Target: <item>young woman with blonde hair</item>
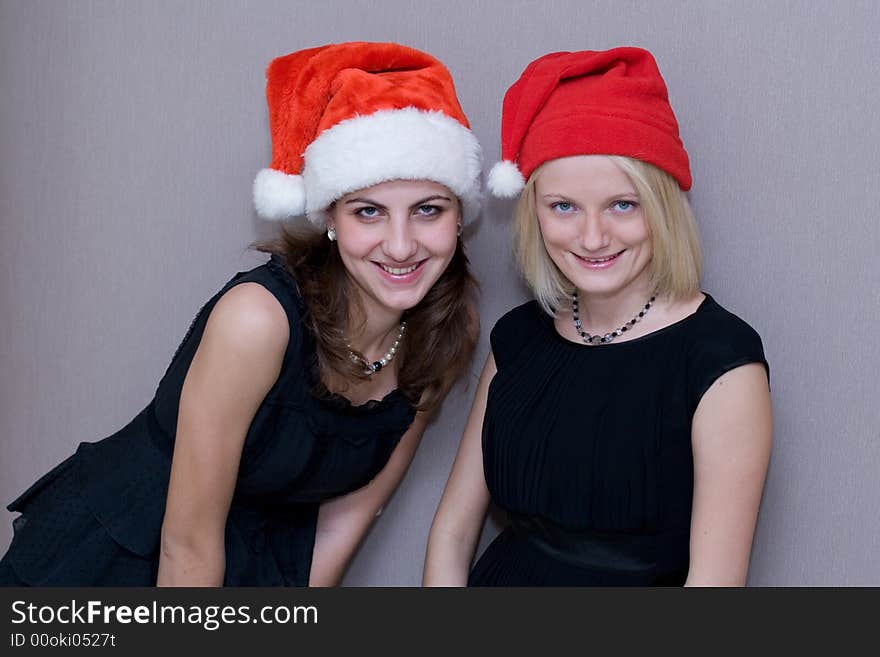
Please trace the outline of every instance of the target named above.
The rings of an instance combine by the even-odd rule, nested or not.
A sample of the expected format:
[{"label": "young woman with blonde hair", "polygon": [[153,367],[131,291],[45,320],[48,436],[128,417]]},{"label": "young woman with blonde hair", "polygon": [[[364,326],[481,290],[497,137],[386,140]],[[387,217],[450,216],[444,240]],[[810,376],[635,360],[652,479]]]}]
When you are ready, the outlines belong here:
[{"label": "young woman with blonde hair", "polygon": [[[619,48],[601,52],[551,53],[531,63],[505,96],[502,120],[502,161],[491,172],[488,185],[498,196],[519,196],[514,229],[517,261],[536,298],[502,316],[491,332],[491,349],[457,456],[431,530],[423,580],[428,585],[743,585],[746,580],[750,551],[769,455],[772,425],[767,367],[760,338],[754,330],[700,289],[700,253],[695,224],[685,192],[691,187],[689,163],[659,70],[647,50]],[[470,566],[490,499],[507,512],[509,523],[470,571]]]}]

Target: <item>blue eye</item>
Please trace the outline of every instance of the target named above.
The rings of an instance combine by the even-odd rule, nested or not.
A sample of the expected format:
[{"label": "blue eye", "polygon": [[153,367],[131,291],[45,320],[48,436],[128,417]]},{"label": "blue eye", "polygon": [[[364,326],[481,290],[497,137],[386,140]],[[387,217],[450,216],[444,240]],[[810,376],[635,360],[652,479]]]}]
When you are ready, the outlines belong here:
[{"label": "blue eye", "polygon": [[427,217],[439,215],[443,209],[435,205],[429,205],[427,204],[425,205],[418,206],[417,211],[419,215]]},{"label": "blue eye", "polygon": [[621,213],[627,213],[631,212],[635,210],[638,204],[634,201],[622,200],[618,200],[613,203],[611,207],[617,211]]},{"label": "blue eye", "polygon": [[365,206],[356,210],[355,213],[357,216],[366,219],[373,219],[378,217],[380,213],[377,207],[371,206]]},{"label": "blue eye", "polygon": [[551,206],[552,209],[559,213],[565,214],[569,213],[573,211],[574,207],[570,202],[560,201],[562,202],[554,202]]}]

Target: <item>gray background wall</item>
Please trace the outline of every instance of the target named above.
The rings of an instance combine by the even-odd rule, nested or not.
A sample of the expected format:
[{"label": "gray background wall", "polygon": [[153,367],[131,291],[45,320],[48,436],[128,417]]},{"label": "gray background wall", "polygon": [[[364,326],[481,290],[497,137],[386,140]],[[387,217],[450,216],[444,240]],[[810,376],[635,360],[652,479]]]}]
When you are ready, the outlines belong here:
[{"label": "gray background wall", "polygon": [[[47,2],[1,0],[0,13],[0,499],[5,503],[82,442],[111,434],[146,404],[195,311],[234,272],[262,261],[244,247],[272,230],[253,216],[250,198],[252,176],[270,160],[262,69],[276,55],[323,43],[353,40],[393,40],[431,51],[452,69],[463,106],[487,152],[487,168],[498,156],[500,101],[527,62],[544,52],[638,45],[652,49],[664,73],[693,165],[695,184],[691,197],[699,218],[706,257],[705,288],[760,331],[771,366],[775,443],[748,579],[752,585],[880,585],[880,443],[878,316],[880,169],[880,76],[876,64],[880,6],[873,2],[640,2],[621,0],[530,2],[332,2],[255,1]],[[454,392],[428,433],[405,481],[343,580],[346,585],[418,585],[426,537],[469,408],[472,388]],[[483,291],[480,363],[486,354],[488,330],[503,312],[526,298],[509,258],[508,203],[492,203],[467,243]],[[12,514],[0,513],[0,551],[9,544]],[[489,522],[483,544],[497,528]]]}]

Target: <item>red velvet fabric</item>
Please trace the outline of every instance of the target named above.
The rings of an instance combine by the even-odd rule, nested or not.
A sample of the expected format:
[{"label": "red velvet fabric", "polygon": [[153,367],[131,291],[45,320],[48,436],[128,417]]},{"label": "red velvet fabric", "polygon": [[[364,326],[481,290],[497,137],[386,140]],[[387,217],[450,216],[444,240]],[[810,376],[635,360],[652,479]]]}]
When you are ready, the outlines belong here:
[{"label": "red velvet fabric", "polygon": [[526,180],[542,162],[562,157],[587,154],[599,154],[627,156],[653,164],[672,175],[684,191],[692,186],[688,156],[679,137],[678,124],[669,102],[666,86],[653,57],[648,51],[639,48],[622,47],[606,51],[559,52],[546,55],[532,62],[504,96],[502,120],[502,159],[515,162]]},{"label": "red velvet fabric", "polygon": [[429,54],[404,46],[392,43],[353,42],[323,46],[296,52],[274,59],[267,69],[267,96],[272,147],[271,168],[290,174],[300,174],[303,166],[303,154],[308,145],[323,131],[357,115],[368,115],[382,109],[400,109],[411,106],[420,109],[441,111],[469,128],[467,120],[458,102],[451,76],[443,64]]}]

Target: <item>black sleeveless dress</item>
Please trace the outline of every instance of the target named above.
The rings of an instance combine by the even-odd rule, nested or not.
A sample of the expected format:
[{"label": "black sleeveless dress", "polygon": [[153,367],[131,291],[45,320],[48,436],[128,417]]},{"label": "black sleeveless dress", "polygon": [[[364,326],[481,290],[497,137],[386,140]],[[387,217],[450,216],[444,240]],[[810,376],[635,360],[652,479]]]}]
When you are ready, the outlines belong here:
[{"label": "black sleeveless dress", "polygon": [[635,340],[592,347],[568,341],[557,333],[552,320],[534,301],[515,308],[500,319],[491,333],[491,345],[498,370],[489,387],[482,439],[485,479],[493,501],[507,513],[510,523],[486,550],[470,573],[470,586],[551,586],[682,585],[687,577],[693,482],[691,419],[703,394],[720,375],[743,364],[757,362],[767,366],[760,338],[751,327],[707,296],[694,315]]},{"label": "black sleeveless dress", "polygon": [[414,407],[397,389],[381,400],[355,407],[338,394],[319,399],[311,394],[316,375],[315,338],[301,321],[303,306],[294,280],[276,255],[267,264],[237,275],[200,310],[159,385],[154,399],[128,426],[97,443],[82,443],[73,455],[53,469],[7,507],[22,514],[14,520],[15,536],[0,565],[0,584],[52,586],[147,586],[156,584],[160,531],[163,519],[181,388],[212,308],[223,293],[239,283],[254,282],[266,287],[284,307],[290,324],[290,336],[279,377],[258,409],[245,439],[238,476],[225,531],[225,586],[308,586],[320,502],[361,488],[380,472],[415,415]]}]

